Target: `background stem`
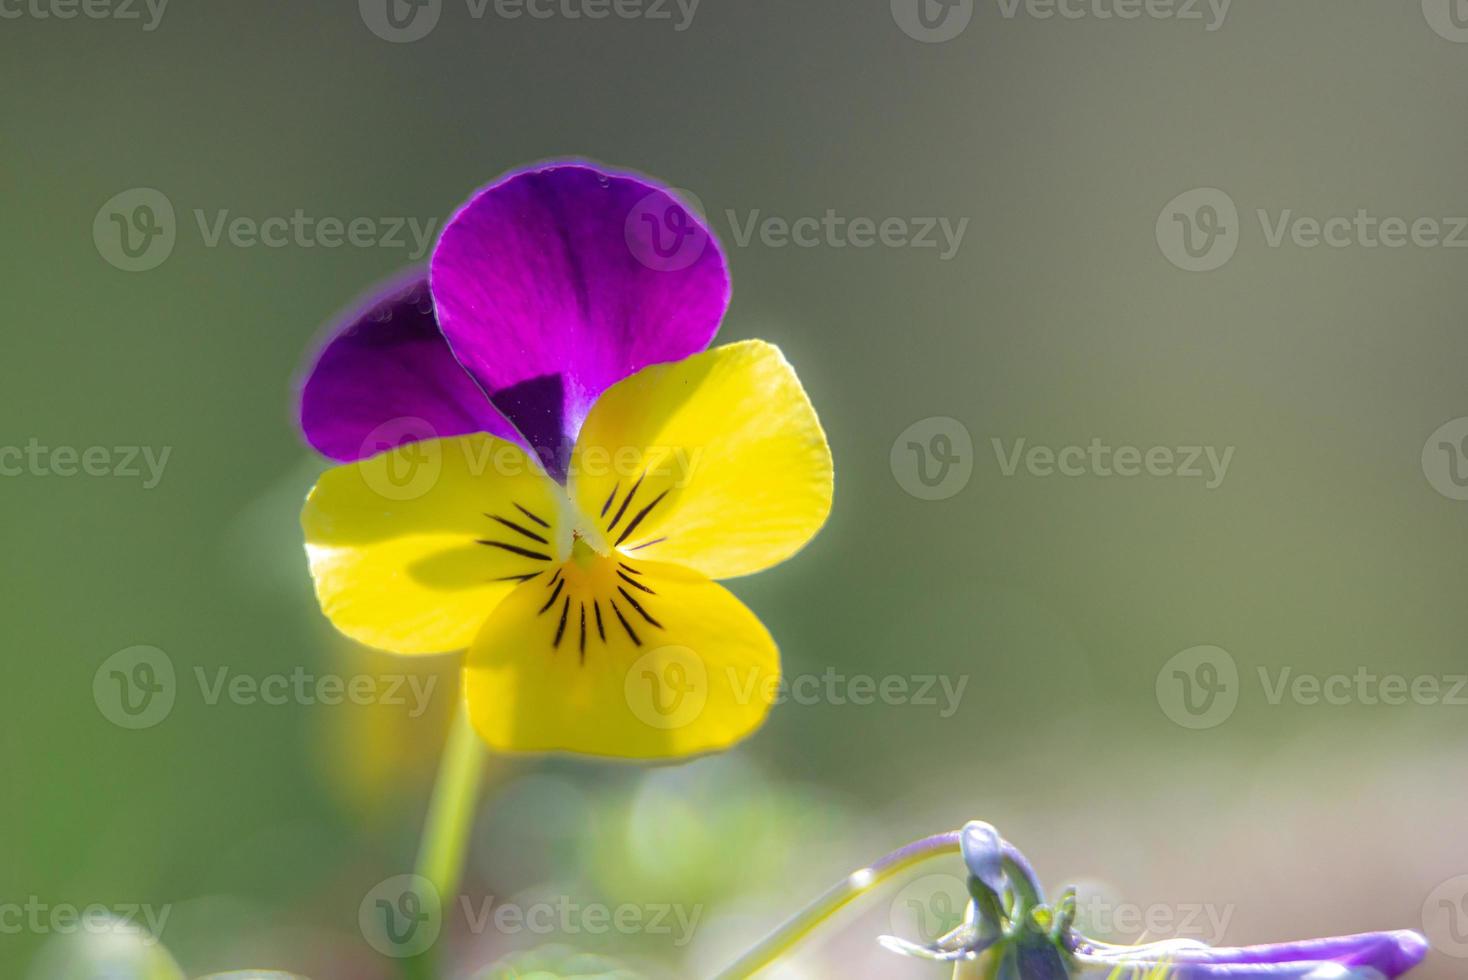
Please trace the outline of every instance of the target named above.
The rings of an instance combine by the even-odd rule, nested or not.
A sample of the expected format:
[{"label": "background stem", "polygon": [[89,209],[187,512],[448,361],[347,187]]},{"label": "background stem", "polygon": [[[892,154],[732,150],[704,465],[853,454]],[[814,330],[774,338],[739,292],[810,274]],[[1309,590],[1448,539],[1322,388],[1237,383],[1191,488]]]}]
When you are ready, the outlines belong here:
[{"label": "background stem", "polygon": [[[426,816],[414,872],[434,884],[441,902],[445,923],[450,909],[455,907],[476,806],[481,774],[486,753],[468,717],[466,705],[461,700],[447,738]],[[412,980],[438,980],[437,946],[445,940],[442,935],[433,948],[404,961],[405,973]]]},{"label": "background stem", "polygon": [[746,953],[738,960],[716,976],[713,980],[744,980],[769,965],[796,945],[825,920],[853,900],[883,881],[920,862],[936,856],[958,852],[960,835],[955,831],[922,839],[891,853],[870,866],[857,871],[829,890]]}]

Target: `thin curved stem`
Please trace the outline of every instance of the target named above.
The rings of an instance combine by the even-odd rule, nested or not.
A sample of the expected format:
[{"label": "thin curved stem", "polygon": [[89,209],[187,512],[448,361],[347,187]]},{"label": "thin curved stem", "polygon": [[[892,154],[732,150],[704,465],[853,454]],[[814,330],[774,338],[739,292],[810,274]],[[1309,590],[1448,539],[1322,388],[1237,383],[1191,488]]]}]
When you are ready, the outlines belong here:
[{"label": "thin curved stem", "polygon": [[[455,902],[458,893],[477,801],[481,773],[486,755],[483,745],[469,720],[466,706],[461,702],[451,725],[432,792],[418,851],[415,872],[434,886],[445,910]],[[410,977],[431,980],[437,976],[437,952],[431,948],[424,953],[405,961],[406,972]]]},{"label": "thin curved stem", "polygon": [[854,872],[822,895],[716,976],[713,980],[744,980],[768,966],[811,933],[818,926],[842,908],[880,883],[929,858],[959,852],[960,833],[956,831],[927,837],[898,849],[869,866]]}]

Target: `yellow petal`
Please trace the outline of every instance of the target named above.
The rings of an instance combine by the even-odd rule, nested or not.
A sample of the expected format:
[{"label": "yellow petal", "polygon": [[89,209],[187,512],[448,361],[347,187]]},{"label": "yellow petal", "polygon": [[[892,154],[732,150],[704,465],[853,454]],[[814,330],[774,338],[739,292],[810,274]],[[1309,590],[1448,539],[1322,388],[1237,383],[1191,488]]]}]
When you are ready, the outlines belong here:
[{"label": "yellow petal", "polygon": [[599,524],[607,545],[634,557],[685,565],[716,579],[753,573],[786,559],[806,543],[824,523],[831,506],[833,478],[830,451],[819,421],[794,371],[777,348],[758,340],[719,347],[671,364],[652,366],[610,388],[597,400],[578,437],[571,465],[571,494],[584,516]]},{"label": "yellow petal", "polygon": [[302,515],[310,566],[322,610],[341,632],[367,645],[402,654],[438,653],[465,649],[498,603],[525,577],[551,569],[564,492],[518,446],[483,434],[414,443],[325,473],[308,497]]},{"label": "yellow petal", "polygon": [[693,571],[674,566],[600,557],[582,550],[553,576],[527,581],[502,603],[472,646],[466,663],[464,688],[471,720],[489,746],[503,752],[561,751],[636,759],[672,758],[726,748],[757,729],[767,713],[779,679],[778,650],[759,620],[727,590]]}]

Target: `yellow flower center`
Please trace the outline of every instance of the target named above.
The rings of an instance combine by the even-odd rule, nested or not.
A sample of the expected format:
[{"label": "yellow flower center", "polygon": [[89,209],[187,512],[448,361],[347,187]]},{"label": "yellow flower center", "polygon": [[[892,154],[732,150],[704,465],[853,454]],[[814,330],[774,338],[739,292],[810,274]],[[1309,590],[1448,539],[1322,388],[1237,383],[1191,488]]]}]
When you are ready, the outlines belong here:
[{"label": "yellow flower center", "polygon": [[583,662],[589,645],[606,644],[609,630],[623,633],[640,648],[650,628],[660,630],[664,627],[648,605],[657,592],[643,580],[644,573],[617,548],[664,498],[667,491],[645,500],[636,500],[642,482],[641,478],[622,494],[615,487],[596,519],[588,519],[565,494],[556,499],[559,510],[553,522],[515,502],[515,514],[485,514],[503,533],[478,540],[483,545],[507,551],[528,561],[526,571],[503,578],[528,584],[545,577],[546,597],[536,615],[549,618],[548,639],[552,650],[573,642]]}]

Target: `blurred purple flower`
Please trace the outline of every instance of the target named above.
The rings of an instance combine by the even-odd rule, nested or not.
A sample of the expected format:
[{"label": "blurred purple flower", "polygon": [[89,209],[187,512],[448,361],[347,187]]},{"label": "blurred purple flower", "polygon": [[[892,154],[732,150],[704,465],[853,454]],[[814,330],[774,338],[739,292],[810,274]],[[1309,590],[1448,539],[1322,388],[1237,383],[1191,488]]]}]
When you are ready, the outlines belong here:
[{"label": "blurred purple flower", "polygon": [[1079,976],[1107,977],[1119,966],[1123,978],[1145,975],[1162,966],[1168,980],[1383,980],[1400,977],[1421,962],[1427,950],[1427,942],[1419,933],[1403,930],[1267,945],[1215,948],[1192,941],[1174,941],[1135,946],[1114,946],[1093,941],[1072,932],[1072,957],[1086,968]]},{"label": "blurred purple flower", "polygon": [[1073,888],[1052,905],[1048,904],[1031,868],[1022,854],[989,824],[971,821],[957,836],[969,873],[970,904],[964,924],[930,945],[920,946],[887,936],[882,941],[887,948],[905,955],[959,963],[984,959],[976,976],[1007,980],[1394,980],[1421,963],[1429,946],[1422,935],[1406,930],[1248,947],[1213,947],[1191,940],[1173,940],[1134,946],[1109,944],[1088,938],[1073,928],[1077,906]]}]

